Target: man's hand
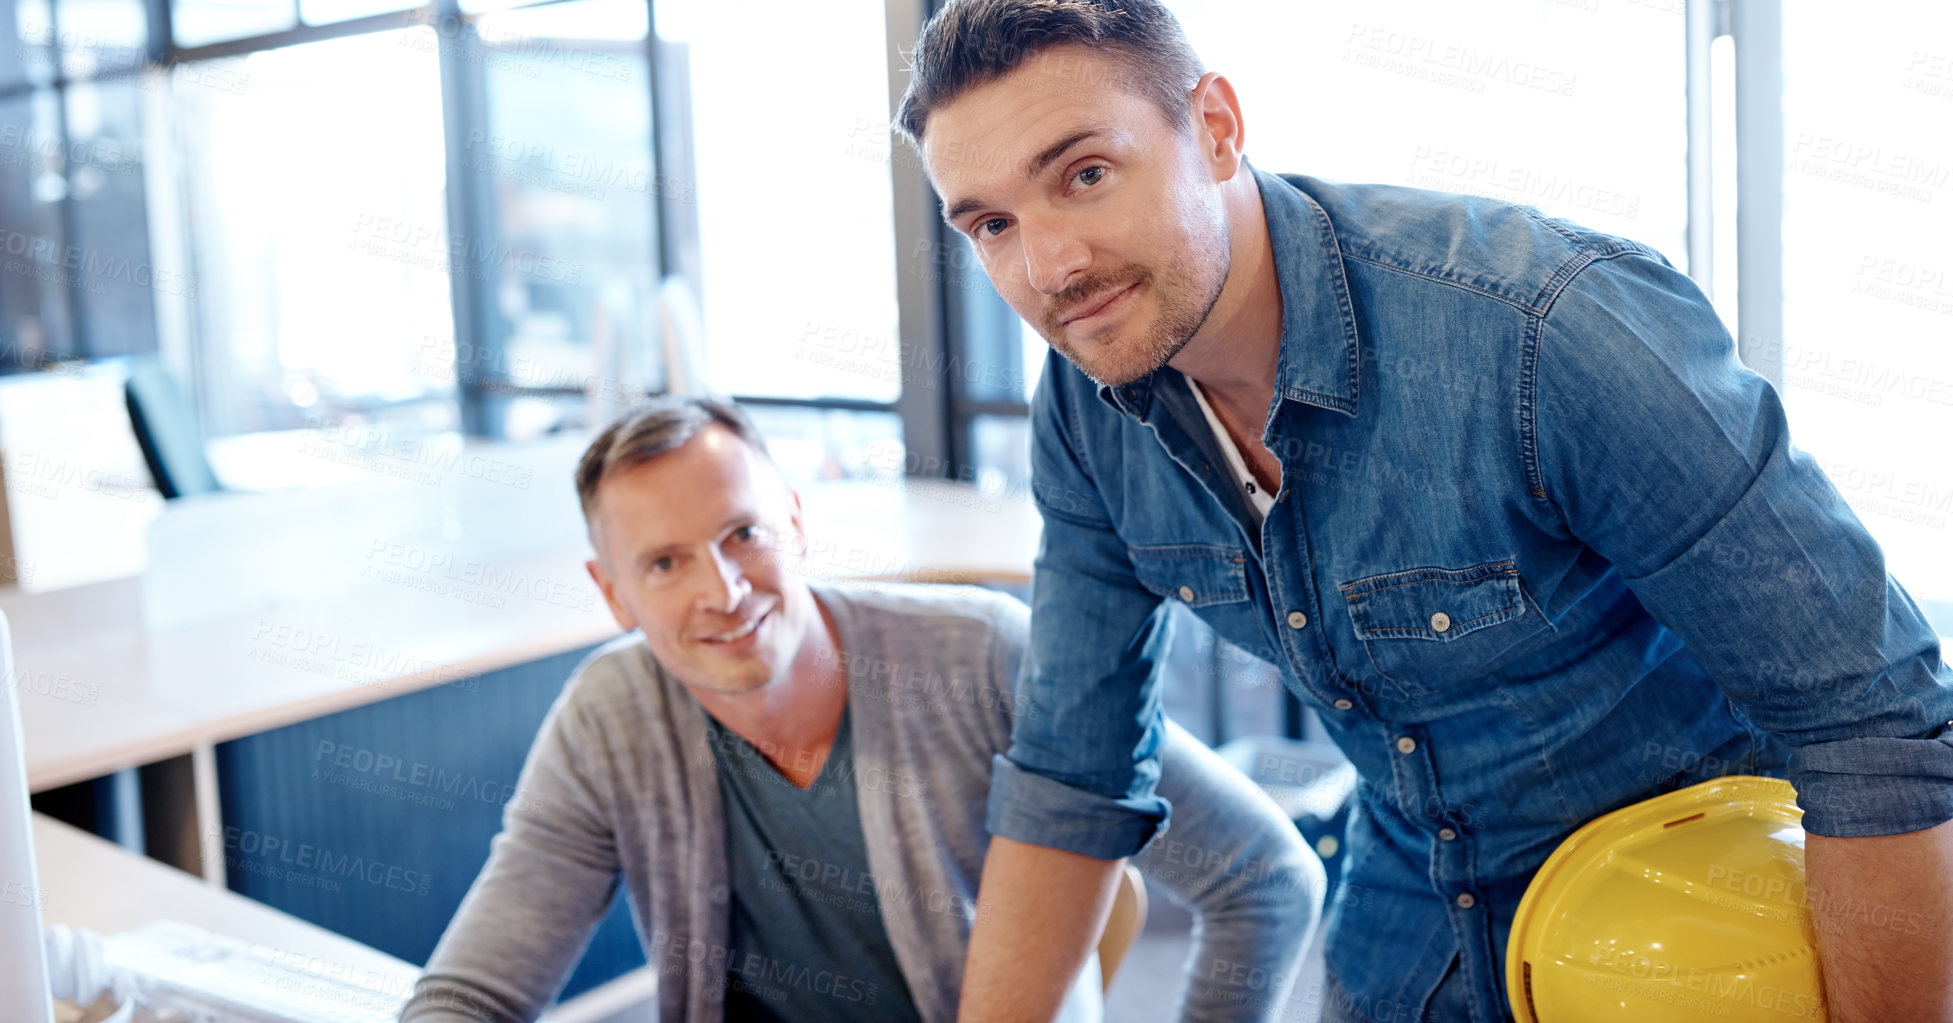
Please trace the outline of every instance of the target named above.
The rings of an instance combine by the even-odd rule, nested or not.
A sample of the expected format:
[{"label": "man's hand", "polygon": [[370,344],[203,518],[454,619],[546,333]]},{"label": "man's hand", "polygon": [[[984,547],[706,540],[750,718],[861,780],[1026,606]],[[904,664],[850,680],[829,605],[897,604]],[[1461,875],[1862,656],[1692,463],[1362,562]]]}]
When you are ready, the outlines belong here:
[{"label": "man's hand", "polygon": [[1953,820],[1923,831],[1889,836],[1846,838],[1808,835],[1806,849],[1807,884],[1822,968],[1829,1023],[1953,1023],[1953,825]]},{"label": "man's hand", "polygon": [[966,961],[958,1017],[959,1023],[1043,1021],[1054,1018],[1100,938],[1125,860],[1104,860],[993,836],[988,849],[978,895],[977,916]]}]

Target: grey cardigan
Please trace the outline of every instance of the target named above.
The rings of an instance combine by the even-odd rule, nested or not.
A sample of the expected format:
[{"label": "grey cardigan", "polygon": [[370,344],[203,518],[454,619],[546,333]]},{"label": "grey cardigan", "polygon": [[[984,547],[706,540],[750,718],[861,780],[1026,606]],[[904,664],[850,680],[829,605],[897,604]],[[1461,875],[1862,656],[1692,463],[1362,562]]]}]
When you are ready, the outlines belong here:
[{"label": "grey cardigan", "polygon": [[[581,664],[542,725],[486,864],[435,950],[401,1019],[415,1023],[535,1019],[560,988],[622,879],[647,958],[659,971],[660,1020],[720,1023],[727,967],[728,887],[720,788],[700,707],[633,632],[597,650]],[[815,584],[813,592],[835,621],[847,670],[861,822],[887,934],[923,1021],[953,1022],[988,835],[985,818],[992,758],[1008,749],[1013,715],[1039,711],[1015,705],[1011,694],[1028,638],[1028,608],[1010,597],[971,588],[899,586],[843,590]],[[1187,962],[1180,1015],[1185,1021],[1276,1019],[1323,901],[1323,870],[1296,830],[1263,792],[1170,722],[1158,790],[1173,806],[1170,826],[1133,863],[1196,913],[1195,947]],[[1081,976],[1064,1018],[1097,1018],[1095,977]]]}]

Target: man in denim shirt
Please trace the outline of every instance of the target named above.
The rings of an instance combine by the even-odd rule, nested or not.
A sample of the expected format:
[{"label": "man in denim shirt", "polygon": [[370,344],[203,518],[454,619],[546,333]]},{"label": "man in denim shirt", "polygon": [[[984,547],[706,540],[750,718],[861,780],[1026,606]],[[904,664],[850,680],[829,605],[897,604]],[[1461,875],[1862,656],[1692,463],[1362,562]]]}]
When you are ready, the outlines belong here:
[{"label": "man in denim shirt", "polygon": [[1154,794],[1166,604],[1183,602],[1222,636],[1276,665],[1364,777],[1348,836],[1347,881],[1327,926],[1326,1019],[1505,1020],[1504,949],[1517,903],[1542,860],[1575,828],[1601,814],[1721,773],[1788,776],[1805,812],[1810,893],[1833,1022],[1953,1019],[1953,683],[1933,630],[1886,569],[1881,552],[1812,460],[1792,448],[1778,395],[1736,361],[1729,337],[1698,289],[1651,249],[1492,200],[1268,174],[1246,164],[1241,108],[1228,81],[1203,69],[1169,14],[1148,0],[952,0],[923,30],[898,125],[919,148],[950,225],[969,240],[999,293],[1055,348],[1032,404],[1033,490],[1044,517],[1026,692],[1054,712],[1019,724],[993,775],[988,858],[962,998],[964,1021],[1040,1017],[1095,937],[1116,865],[1165,827],[1170,807]]}]

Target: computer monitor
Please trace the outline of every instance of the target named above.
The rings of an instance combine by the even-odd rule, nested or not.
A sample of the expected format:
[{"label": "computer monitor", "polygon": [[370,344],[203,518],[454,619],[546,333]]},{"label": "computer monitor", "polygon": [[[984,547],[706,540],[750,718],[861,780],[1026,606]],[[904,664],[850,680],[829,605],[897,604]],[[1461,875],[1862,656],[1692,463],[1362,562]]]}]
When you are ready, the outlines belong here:
[{"label": "computer monitor", "polygon": [[36,871],[18,689],[13,665],[10,631],[4,615],[0,614],[0,785],[0,1018],[28,1023],[53,1023],[52,998],[41,919],[42,899]]}]

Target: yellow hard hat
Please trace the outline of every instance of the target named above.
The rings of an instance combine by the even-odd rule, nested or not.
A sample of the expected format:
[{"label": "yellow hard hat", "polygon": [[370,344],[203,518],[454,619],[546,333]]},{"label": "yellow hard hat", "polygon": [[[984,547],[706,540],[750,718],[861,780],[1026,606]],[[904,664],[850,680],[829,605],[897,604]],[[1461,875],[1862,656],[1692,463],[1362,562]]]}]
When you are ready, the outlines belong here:
[{"label": "yellow hard hat", "polygon": [[1538,871],[1520,903],[1509,939],[1506,968],[1508,992],[1518,1023],[1565,1023],[1717,1020],[1721,1023],[1826,1019],[1814,935],[1805,889],[1804,832],[1792,785],[1774,777],[1729,776],[1646,800],[1594,819],[1567,838]]}]

